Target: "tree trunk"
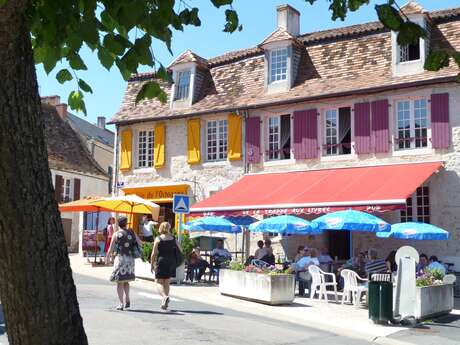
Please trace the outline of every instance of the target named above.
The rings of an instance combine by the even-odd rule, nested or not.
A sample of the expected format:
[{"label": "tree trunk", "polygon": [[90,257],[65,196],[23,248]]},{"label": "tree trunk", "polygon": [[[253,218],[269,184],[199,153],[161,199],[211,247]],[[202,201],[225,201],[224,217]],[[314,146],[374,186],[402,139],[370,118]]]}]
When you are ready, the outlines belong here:
[{"label": "tree trunk", "polygon": [[41,108],[29,33],[25,12],[27,0],[8,0],[0,10],[0,213],[0,295],[4,310],[9,341],[11,345],[75,345],[87,344],[73,280],[62,226],[53,190],[47,157]]}]

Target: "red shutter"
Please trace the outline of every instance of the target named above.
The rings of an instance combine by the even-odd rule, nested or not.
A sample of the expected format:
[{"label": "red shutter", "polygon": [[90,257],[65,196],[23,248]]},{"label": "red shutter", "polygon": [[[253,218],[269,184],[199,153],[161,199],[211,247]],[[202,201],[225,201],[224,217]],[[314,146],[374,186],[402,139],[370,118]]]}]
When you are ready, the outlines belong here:
[{"label": "red shutter", "polygon": [[305,159],[313,159],[318,157],[318,116],[317,109],[311,109],[306,111],[306,126],[305,149]]},{"label": "red shutter", "polygon": [[365,102],[363,103],[358,103],[354,105],[354,126],[355,150],[357,154],[366,154],[370,153],[371,149],[371,140],[370,107],[370,102]]},{"label": "red shutter", "polygon": [[294,159],[306,159],[306,153],[307,119],[307,111],[296,111],[293,116],[294,118]]},{"label": "red shutter", "polygon": [[375,149],[375,153],[387,153],[390,149],[389,121],[389,113],[388,109],[389,107],[388,100],[385,99],[372,102],[371,106],[372,118],[372,129],[374,140]]},{"label": "red shutter", "polygon": [[432,138],[432,144],[433,148],[438,149],[445,149],[449,148],[450,140],[449,112],[449,93],[444,93],[440,94],[431,94],[431,116]]},{"label": "red shutter", "polygon": [[74,182],[73,200],[79,200],[80,198],[81,180],[75,177]]},{"label": "red shutter", "polygon": [[246,135],[246,163],[259,163],[260,161],[260,117],[251,117],[247,119],[246,124],[245,137]]},{"label": "red shutter", "polygon": [[64,178],[60,175],[55,175],[55,198],[58,204],[62,202],[62,196],[64,185]]}]

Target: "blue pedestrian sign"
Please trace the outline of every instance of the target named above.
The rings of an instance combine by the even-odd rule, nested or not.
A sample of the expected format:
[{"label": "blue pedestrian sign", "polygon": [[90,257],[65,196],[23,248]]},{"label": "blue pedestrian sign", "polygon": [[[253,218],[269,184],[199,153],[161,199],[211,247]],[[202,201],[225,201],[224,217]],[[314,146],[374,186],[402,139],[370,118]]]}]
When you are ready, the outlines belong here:
[{"label": "blue pedestrian sign", "polygon": [[184,195],[174,194],[173,197],[173,211],[174,213],[187,214],[189,213],[190,203],[190,198],[188,195]]}]

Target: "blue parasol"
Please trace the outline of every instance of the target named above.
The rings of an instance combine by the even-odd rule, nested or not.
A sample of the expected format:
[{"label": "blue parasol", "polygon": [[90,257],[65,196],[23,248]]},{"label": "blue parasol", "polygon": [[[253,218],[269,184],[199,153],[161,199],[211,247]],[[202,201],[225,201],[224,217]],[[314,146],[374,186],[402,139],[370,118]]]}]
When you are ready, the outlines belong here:
[{"label": "blue parasol", "polygon": [[184,228],[185,230],[193,232],[194,231],[209,231],[229,233],[238,233],[242,231],[241,226],[235,224],[224,218],[220,217],[206,217],[198,219],[185,223]]},{"label": "blue parasol", "polygon": [[254,223],[249,226],[249,230],[252,232],[279,233],[286,234],[296,234],[300,235],[315,234],[322,233],[317,228],[317,227],[310,222],[304,219],[295,216],[289,215],[283,215],[281,216],[271,217]]},{"label": "blue parasol", "polygon": [[224,219],[225,219],[233,223],[233,224],[245,227],[247,227],[251,224],[257,221],[258,220],[254,218],[246,215],[247,216],[225,216]]},{"label": "blue parasol", "polygon": [[326,214],[316,219],[311,222],[317,225],[320,230],[347,230],[352,231],[375,232],[390,232],[391,225],[378,217],[368,213],[354,210],[345,210],[343,211],[339,211]]},{"label": "blue parasol", "polygon": [[430,224],[417,222],[408,222],[404,223],[400,223],[392,225],[390,232],[377,232],[377,237],[384,238],[392,238],[412,240],[445,240],[449,239],[449,232],[446,231],[436,226]]}]

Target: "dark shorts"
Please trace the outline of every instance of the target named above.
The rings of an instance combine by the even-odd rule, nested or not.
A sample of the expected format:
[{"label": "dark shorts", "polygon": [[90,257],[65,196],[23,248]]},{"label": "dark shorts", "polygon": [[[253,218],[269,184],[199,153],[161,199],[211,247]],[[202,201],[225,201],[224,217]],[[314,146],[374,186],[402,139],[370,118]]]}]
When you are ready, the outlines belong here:
[{"label": "dark shorts", "polygon": [[153,236],[144,236],[143,239],[144,242],[153,242],[154,239]]}]

